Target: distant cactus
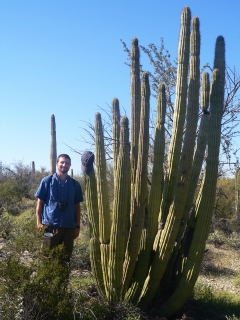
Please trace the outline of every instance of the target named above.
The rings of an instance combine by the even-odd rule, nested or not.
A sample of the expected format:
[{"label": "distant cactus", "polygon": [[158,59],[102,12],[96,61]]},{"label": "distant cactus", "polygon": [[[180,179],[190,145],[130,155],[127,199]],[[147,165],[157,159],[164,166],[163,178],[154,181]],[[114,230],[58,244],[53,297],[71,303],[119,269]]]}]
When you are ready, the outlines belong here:
[{"label": "distant cactus", "polygon": [[[114,170],[114,198],[111,215],[107,191],[106,164],[101,116],[97,112],[95,129],[96,157],[96,178],[94,170],[86,174],[86,205],[88,210],[91,230],[91,263],[101,294],[105,295],[112,302],[124,300],[133,302],[143,308],[147,307],[158,291],[160,309],[165,316],[172,315],[181,308],[191,293],[198,276],[208,234],[213,210],[218,172],[218,163],[224,96],[225,49],[224,38],[218,37],[215,49],[214,69],[210,89],[209,76],[206,72],[202,75],[201,98],[199,98],[200,84],[200,43],[199,20],[195,16],[192,20],[192,30],[190,25],[191,19],[190,9],[185,7],[182,13],[178,55],[178,67],[173,125],[168,153],[167,170],[163,168],[165,148],[165,129],[166,97],[164,84],[160,84],[157,105],[157,114],[154,139],[153,163],[149,163],[149,123],[150,91],[148,74],[143,71],[140,91],[140,67],[138,41],[135,37],[132,42],[131,101],[131,148],[129,141],[128,119],[124,116],[120,122],[120,117],[117,98],[113,99],[113,148]],[[200,188],[198,188],[199,178],[206,155],[206,165]],[[203,113],[197,137],[197,128],[199,105]]]},{"label": "distant cactus", "polygon": [[57,154],[56,137],[56,129],[55,118],[54,114],[51,115],[50,130],[50,173],[52,174],[56,173],[56,166]]},{"label": "distant cactus", "polygon": [[31,167],[31,171],[34,175],[35,171],[35,163],[36,162],[32,161]]}]

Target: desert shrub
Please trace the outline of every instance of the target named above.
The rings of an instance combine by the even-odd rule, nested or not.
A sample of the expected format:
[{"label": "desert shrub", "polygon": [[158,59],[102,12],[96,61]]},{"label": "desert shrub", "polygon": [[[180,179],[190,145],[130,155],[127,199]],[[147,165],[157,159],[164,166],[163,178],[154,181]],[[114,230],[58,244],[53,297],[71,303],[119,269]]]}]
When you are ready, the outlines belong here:
[{"label": "desert shrub", "polygon": [[0,237],[2,237],[6,239],[9,239],[10,236],[13,228],[13,217],[6,213],[4,213],[1,215],[0,222]]},{"label": "desert shrub", "polygon": [[228,235],[222,230],[220,229],[215,229],[214,231],[209,234],[208,240],[211,242],[213,242],[216,247],[223,245],[226,247],[234,249],[238,249],[240,246],[240,233],[236,232],[233,232]]},{"label": "desert shrub", "polygon": [[[211,319],[225,319],[228,315],[230,320],[235,315],[240,316],[240,297],[230,293],[219,291],[214,291],[207,286],[201,283],[202,282],[197,282],[194,288],[193,294],[193,298],[197,301],[201,308],[208,310],[212,313]],[[237,317],[232,319],[238,319]]]},{"label": "desert shrub", "polygon": [[24,261],[19,254],[13,254],[4,261],[0,261],[0,276],[4,283],[1,287],[2,296],[4,297],[3,311],[4,319],[16,319],[16,313],[19,319],[37,319],[36,316],[40,319],[72,319],[71,291],[67,290],[69,274],[69,268],[67,264],[62,261],[63,247],[60,246],[55,249],[41,252],[39,250],[39,260]]},{"label": "desert shrub", "polygon": [[19,207],[21,203],[22,199],[22,197],[18,190],[17,186],[11,182],[10,181],[6,181],[0,184],[0,202],[3,209],[12,214],[18,214],[20,211]]},{"label": "desert shrub", "polygon": [[88,293],[83,291],[79,291],[75,290],[75,297],[74,314],[77,318],[76,319],[94,320],[98,319],[99,320],[140,320],[151,319],[146,315],[140,311],[140,309],[130,304],[124,303],[119,303],[115,305],[109,305],[108,301],[105,300],[99,297],[91,298]]},{"label": "desert shrub", "polygon": [[74,269],[84,269],[89,270],[91,269],[90,258],[90,249],[89,244],[90,240],[89,227],[88,225],[81,225],[81,229],[79,238],[75,240],[74,244],[74,248],[71,260],[71,268]]}]

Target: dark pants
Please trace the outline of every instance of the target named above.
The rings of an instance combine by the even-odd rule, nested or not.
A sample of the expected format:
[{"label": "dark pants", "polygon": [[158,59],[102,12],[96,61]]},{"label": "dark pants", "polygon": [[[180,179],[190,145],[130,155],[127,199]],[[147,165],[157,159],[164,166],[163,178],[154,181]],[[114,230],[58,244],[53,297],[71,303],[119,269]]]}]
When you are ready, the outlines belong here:
[{"label": "dark pants", "polygon": [[44,244],[47,248],[51,249],[61,244],[64,244],[66,256],[63,260],[67,262],[70,262],[70,258],[72,254],[73,249],[74,235],[75,229],[73,228],[58,228],[50,226],[46,226],[45,232],[52,233],[53,235],[52,237],[48,237],[44,236]]}]

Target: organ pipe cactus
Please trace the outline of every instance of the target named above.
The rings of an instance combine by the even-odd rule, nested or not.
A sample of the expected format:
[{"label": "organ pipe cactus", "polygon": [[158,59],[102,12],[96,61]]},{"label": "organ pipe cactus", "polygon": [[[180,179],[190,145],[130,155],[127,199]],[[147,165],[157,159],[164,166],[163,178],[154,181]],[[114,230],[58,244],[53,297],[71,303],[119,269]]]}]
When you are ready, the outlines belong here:
[{"label": "organ pipe cactus", "polygon": [[[117,99],[113,99],[113,151],[114,173],[114,198],[111,215],[107,190],[106,164],[101,116],[97,113],[95,126],[96,160],[96,177],[94,169],[86,175],[86,203],[89,215],[91,234],[91,262],[100,292],[112,302],[126,300],[145,308],[154,297],[158,297],[163,315],[171,315],[180,309],[191,293],[198,276],[209,230],[214,203],[218,170],[218,164],[224,96],[225,48],[223,37],[218,37],[215,49],[214,67],[211,86],[208,73],[203,73],[200,89],[200,42],[199,19],[195,17],[191,20],[190,8],[186,7],[182,11],[178,55],[178,65],[173,125],[166,166],[163,166],[165,157],[165,131],[164,127],[166,107],[165,85],[160,83],[157,104],[157,113],[154,138],[153,163],[149,163],[149,123],[150,91],[148,74],[143,72],[140,86],[140,67],[138,41],[135,37],[132,42],[131,87],[131,141],[129,142],[128,120],[124,116],[120,121],[119,104]],[[197,189],[200,174],[204,174],[199,189]],[[199,106],[202,116],[198,127]]]},{"label": "organ pipe cactus", "polygon": [[52,174],[56,173],[56,164],[57,154],[56,137],[56,129],[55,118],[54,114],[51,115],[50,126],[50,174]]}]

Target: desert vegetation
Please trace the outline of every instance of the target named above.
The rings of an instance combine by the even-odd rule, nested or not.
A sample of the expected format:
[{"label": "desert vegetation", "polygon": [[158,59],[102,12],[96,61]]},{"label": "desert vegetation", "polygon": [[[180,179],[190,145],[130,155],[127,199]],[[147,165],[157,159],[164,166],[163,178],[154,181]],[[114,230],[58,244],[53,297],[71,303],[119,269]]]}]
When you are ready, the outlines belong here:
[{"label": "desert vegetation", "polygon": [[[112,304],[100,294],[96,281],[92,273],[90,259],[90,235],[89,224],[86,218],[87,211],[83,205],[83,213],[84,219],[81,226],[81,236],[76,242],[70,268],[60,263],[61,247],[48,253],[41,250],[42,235],[37,232],[35,217],[35,208],[36,202],[33,195],[42,177],[48,173],[45,169],[35,170],[36,180],[28,179],[31,167],[18,162],[10,171],[2,166],[2,171],[0,187],[7,182],[11,185],[9,197],[11,198],[12,189],[17,187],[14,177],[19,171],[19,165],[25,173],[22,177],[27,180],[25,187],[28,191],[25,195],[18,193],[17,212],[14,208],[16,204],[14,196],[12,203],[5,200],[6,194],[1,198],[0,236],[0,319],[157,319],[167,319],[159,315],[157,298],[144,312],[133,304],[125,302]],[[219,181],[218,185],[221,186],[221,201],[216,201],[214,217],[206,246],[206,251],[201,267],[200,275],[192,293],[186,304],[173,319],[240,319],[239,305],[240,281],[240,261],[239,257],[240,237],[234,213],[234,198],[227,199],[233,192],[234,178],[228,178],[228,183]],[[75,176],[74,178],[79,180],[84,188],[84,176]],[[111,179],[108,179],[109,189],[111,189]],[[219,212],[224,212],[224,216],[219,215]]]}]

